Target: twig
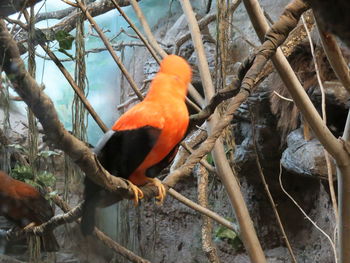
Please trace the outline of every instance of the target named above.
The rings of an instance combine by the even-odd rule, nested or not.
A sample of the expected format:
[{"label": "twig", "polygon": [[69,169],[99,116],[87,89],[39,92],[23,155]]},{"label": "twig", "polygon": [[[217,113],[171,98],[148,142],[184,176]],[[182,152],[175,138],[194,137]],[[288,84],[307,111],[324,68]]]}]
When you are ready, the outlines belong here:
[{"label": "twig", "polygon": [[343,85],[346,90],[350,93],[350,74],[348,65],[343,56],[334,36],[330,33],[328,33],[321,29],[319,22],[319,18],[315,17],[317,27],[321,40],[321,42],[328,60],[336,75]]},{"label": "twig", "polygon": [[[78,86],[73,79],[70,74],[65,68],[61,62],[53,52],[45,44],[41,42],[40,45],[50,58],[56,65],[62,73],[66,79],[80,99],[93,118],[99,126],[104,132],[108,131],[107,127],[100,118],[90,103],[87,99],[85,95]],[[19,24],[22,28],[28,31],[29,30],[28,26],[24,24],[24,25]]]},{"label": "twig", "polygon": [[[227,159],[222,141],[217,141],[213,147],[213,157],[217,172],[228,194],[231,203],[235,211],[241,231],[242,240],[249,256],[253,262],[260,263],[258,262],[265,263],[266,261],[265,256],[256,234],[253,223],[251,219],[238,183]],[[201,38],[200,30],[189,0],[180,0],[182,8],[186,16],[194,45],[199,65],[198,66],[206,99],[208,102],[214,95],[214,89],[209,68],[205,54],[204,47]],[[207,123],[208,134],[210,135],[214,134],[214,130],[222,121],[215,112]]]},{"label": "twig", "polygon": [[160,64],[160,59],[157,55],[152,47],[148,42],[147,40],[143,35],[137,28],[122,9],[120,7],[116,2],[115,0],[111,0],[113,4],[115,7],[124,18],[130,26],[133,29],[140,39],[142,41],[158,64]]},{"label": "twig", "polygon": [[[303,15],[302,14],[301,19],[305,28],[309,40],[311,53],[313,58],[315,70],[317,78],[321,93],[321,98],[322,118],[325,125],[326,125],[327,121],[326,114],[326,101],[324,87],[321,78],[317,59],[315,55],[313,42],[309,31],[306,25],[305,20]],[[327,170],[328,180],[333,209],[336,221],[337,223],[339,218],[338,213],[338,207],[336,199],[336,194],[335,194],[333,177],[332,168],[330,160],[330,157],[328,153],[325,149],[323,149],[327,167]]]},{"label": "twig", "polygon": [[273,91],[273,93],[277,96],[282,99],[290,102],[294,102],[292,99],[285,97],[280,94],[276,91]]},{"label": "twig", "polygon": [[295,200],[285,189],[282,182],[282,166],[280,162],[279,179],[279,183],[283,192],[287,195],[290,199],[302,213],[308,221],[326,237],[329,241],[333,251],[335,259],[335,263],[337,263],[337,256],[335,246],[332,240],[329,235],[322,230],[306,213]]},{"label": "twig", "polygon": [[119,67],[122,72],[128,81],[131,87],[140,100],[143,100],[143,97],[140,91],[139,91],[135,82],[130,75],[125,67],[122,62],[116,54],[111,45],[109,41],[102,31],[93,18],[85,5],[79,0],[77,0],[77,4],[89,21],[92,26],[96,31],[105,45],[110,54]]},{"label": "twig", "polygon": [[[198,25],[201,30],[207,26],[212,22],[215,21],[217,17],[216,13],[212,13],[206,15],[198,21]],[[187,41],[191,39],[191,33],[189,32],[181,36],[176,40],[175,45],[175,49],[174,53],[177,54],[178,54],[179,48]],[[229,11],[230,12],[234,12],[238,7],[242,1],[243,0],[235,0],[231,5]]]},{"label": "twig", "polygon": [[109,130],[107,127],[99,116],[96,112],[93,107],[87,99],[85,95],[82,91],[78,86],[64,66],[54,53],[44,44],[40,44],[41,46],[47,54],[56,65],[62,73],[82,102],[83,103],[85,107],[93,118],[101,129],[101,130],[105,132]]},{"label": "twig", "polygon": [[[200,162],[200,164],[204,167],[209,171],[213,173],[217,172],[216,171],[216,169],[205,160],[203,158]],[[191,154],[192,154],[194,150],[188,145],[184,142],[180,144],[182,145],[181,146],[187,151]]]},{"label": "twig", "polygon": [[[219,263],[220,260],[217,253],[217,249],[215,245],[212,240],[212,220],[206,216],[202,216],[203,223],[202,224],[202,248],[211,263]],[[197,166],[198,188],[198,201],[200,205],[204,207],[208,207],[208,172],[203,167]]]},{"label": "twig", "polygon": [[297,261],[290,243],[286,233],[282,222],[278,212],[276,204],[272,196],[265,178],[262,167],[261,166],[258,149],[257,150],[256,132],[256,128],[255,117],[250,105],[248,105],[251,118],[252,135],[253,139],[253,146],[255,154],[255,158],[257,166],[259,171],[259,175],[262,181],[264,188],[269,200],[277,221],[279,227],[288,250],[291,257],[292,262],[297,263]]},{"label": "twig", "polygon": [[[152,32],[143,13],[136,0],[130,0],[131,5],[132,5],[137,16],[142,25],[149,43],[153,50],[155,50],[161,58],[164,58],[167,54],[160,46],[157,41]],[[203,105],[204,101],[202,97],[195,88],[191,85],[189,85],[189,92],[190,94],[199,105]],[[186,101],[189,101],[188,97],[187,99],[186,97]],[[192,104],[191,102],[190,105]]]},{"label": "twig", "polygon": [[214,212],[194,202],[182,195],[172,188],[168,189],[168,194],[182,203],[200,213],[204,215],[209,217],[214,220],[218,223],[228,228],[237,232],[239,232],[238,229],[235,229],[232,223]]},{"label": "twig", "polygon": [[149,26],[136,0],[130,0],[131,5],[132,5],[135,12],[137,16],[141,23],[149,42],[149,43],[152,47],[160,56],[160,57],[164,58],[167,54],[158,44],[157,40],[155,39]]},{"label": "twig", "polygon": [[[123,108],[127,107],[131,104],[139,100],[137,96],[134,96],[130,98],[124,102],[118,105],[117,105],[116,109],[117,107],[117,110],[121,110]],[[142,93],[143,96],[147,95],[146,94],[146,92]]]}]

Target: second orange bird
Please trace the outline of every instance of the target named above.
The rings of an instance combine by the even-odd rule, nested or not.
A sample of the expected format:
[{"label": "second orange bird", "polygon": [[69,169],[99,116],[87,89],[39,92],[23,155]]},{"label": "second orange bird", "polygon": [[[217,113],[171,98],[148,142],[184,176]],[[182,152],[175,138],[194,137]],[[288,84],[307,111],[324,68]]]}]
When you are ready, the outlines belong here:
[{"label": "second orange bird", "polygon": [[[175,55],[169,55],[161,62],[160,69],[152,82],[148,93],[144,100],[130,109],[117,120],[110,131],[104,135],[94,150],[100,162],[112,175],[127,179],[131,182],[135,195],[135,203],[144,196],[142,192],[138,187],[147,183],[157,185],[159,192],[157,198],[160,202],[164,201],[166,190],[159,180],[155,178],[163,169],[169,165],[176,153],[178,145],[185,135],[189,122],[189,115],[185,101],[188,86],[191,81],[192,73],[190,66],[183,58]],[[82,231],[84,235],[91,234],[95,225],[95,214],[96,208],[111,205],[113,201],[113,195],[94,183],[86,176],[82,222]]]}]

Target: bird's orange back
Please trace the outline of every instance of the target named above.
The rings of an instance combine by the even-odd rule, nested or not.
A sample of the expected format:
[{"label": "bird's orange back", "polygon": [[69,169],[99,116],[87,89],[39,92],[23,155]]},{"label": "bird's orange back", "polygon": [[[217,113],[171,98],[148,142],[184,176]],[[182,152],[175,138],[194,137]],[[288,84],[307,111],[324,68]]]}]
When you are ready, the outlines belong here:
[{"label": "bird's orange back", "polygon": [[191,68],[184,59],[175,55],[169,55],[161,62],[160,69],[152,81],[149,92],[143,101],[132,108],[120,117],[111,129],[118,131],[131,130],[146,126],[154,127],[161,130],[159,138],[153,148],[141,164],[128,179],[136,185],[142,185],[145,181],[145,173],[147,169],[158,163],[168,155],[181,140],[186,133],[189,121],[189,114],[185,102],[188,86],[191,80],[192,74]]}]

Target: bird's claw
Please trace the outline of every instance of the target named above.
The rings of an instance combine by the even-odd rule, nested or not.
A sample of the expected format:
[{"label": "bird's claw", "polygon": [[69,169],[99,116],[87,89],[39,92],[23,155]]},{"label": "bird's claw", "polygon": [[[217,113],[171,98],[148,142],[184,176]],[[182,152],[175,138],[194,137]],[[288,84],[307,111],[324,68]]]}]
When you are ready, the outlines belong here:
[{"label": "bird's claw", "polygon": [[151,184],[155,185],[158,189],[159,194],[156,197],[156,204],[158,205],[162,205],[165,199],[166,195],[166,189],[165,187],[159,179],[155,178],[148,178],[148,180]]},{"label": "bird's claw", "polygon": [[143,198],[144,196],[144,195],[141,189],[139,188],[135,185],[129,181],[130,188],[131,188],[134,194],[134,199],[133,197],[134,205],[137,206],[138,206],[139,200]]},{"label": "bird's claw", "polygon": [[36,226],[35,222],[32,222],[30,223],[23,228],[23,230],[27,230],[32,228],[32,227]]}]

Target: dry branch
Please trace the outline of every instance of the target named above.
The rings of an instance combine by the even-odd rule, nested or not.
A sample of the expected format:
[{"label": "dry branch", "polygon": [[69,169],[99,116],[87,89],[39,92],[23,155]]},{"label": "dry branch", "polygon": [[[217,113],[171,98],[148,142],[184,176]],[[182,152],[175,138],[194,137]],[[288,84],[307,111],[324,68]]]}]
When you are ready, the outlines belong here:
[{"label": "dry branch", "polygon": [[[202,248],[211,263],[221,263],[217,253],[217,249],[212,239],[212,232],[213,228],[212,224],[212,220],[206,216],[202,216],[203,223],[202,224]],[[209,173],[202,167],[198,166],[196,171],[198,179],[198,201],[200,205],[204,207],[208,207],[208,189]]]},{"label": "dry branch", "polygon": [[256,164],[258,168],[260,178],[261,178],[264,189],[267,195],[272,208],[276,218],[276,220],[280,229],[285,243],[291,257],[291,259],[293,263],[297,263],[297,261],[290,243],[286,233],[282,222],[278,212],[276,204],[270,191],[264,175],[262,167],[260,163],[260,158],[258,150],[258,145],[256,135],[256,126],[255,117],[251,108],[251,105],[249,105],[249,110],[251,118],[252,133],[253,141],[253,145],[255,156]]},{"label": "dry branch", "polygon": [[336,41],[335,37],[332,34],[328,33],[321,29],[319,25],[318,18],[316,18],[315,17],[318,30],[324,50],[330,64],[338,78],[341,82],[346,90],[350,93],[350,77],[349,68],[342,54],[339,46]]},{"label": "dry branch", "polygon": [[132,192],[129,188],[127,181],[110,175],[99,163],[96,157],[85,144],[77,139],[65,130],[62,124],[59,120],[53,104],[49,97],[46,95],[35,81],[28,73],[20,56],[16,43],[9,33],[3,20],[0,20],[0,61],[2,61],[2,68],[5,72],[12,83],[15,90],[32,111],[41,123],[43,127],[48,139],[56,145],[60,149],[67,153],[72,159],[85,173],[92,180],[96,183],[115,193],[121,197],[126,196],[132,197]]},{"label": "dry branch", "polygon": [[[15,90],[23,99],[25,103],[29,106],[43,126],[44,131],[50,141],[54,143],[58,149],[62,150],[70,156],[73,160],[89,178],[109,191],[115,193],[116,197],[120,200],[124,198],[132,198],[133,192],[129,187],[127,181],[121,178],[110,175],[100,164],[96,157],[84,143],[77,139],[65,130],[62,124],[59,120],[51,100],[42,90],[35,81],[28,73],[25,69],[23,61],[21,60],[17,46],[7,30],[4,22],[0,21],[0,61],[4,62],[2,67],[12,83]],[[150,198],[157,195],[157,187],[149,186],[140,187],[144,193],[146,199]]]},{"label": "dry branch", "polygon": [[[234,209],[241,231],[241,237],[248,254],[252,261],[257,263],[259,262],[263,263],[266,262],[265,256],[256,234],[253,223],[250,216],[238,183],[227,159],[223,144],[219,139],[218,141],[214,142],[212,153],[217,173],[221,180],[229,197],[230,202]],[[205,54],[203,43],[201,37],[200,30],[189,0],[180,0],[182,8],[186,16],[194,45],[199,65],[198,66],[206,99],[207,103],[214,95],[214,88],[207,60]],[[214,112],[210,120],[207,121],[207,128],[209,136],[215,134],[214,129],[220,125],[222,121],[217,112]]]},{"label": "dry branch", "polygon": [[[152,49],[156,51],[161,58],[164,58],[167,54],[160,46],[157,41],[154,35],[153,35],[145,17],[143,14],[141,9],[138,4],[136,0],[129,0],[132,5],[138,18],[142,25],[149,43]],[[190,84],[189,87],[189,93],[194,99],[198,104],[202,106],[204,103],[204,101],[202,97],[196,89]],[[191,101],[187,98],[186,97],[186,102],[192,104],[192,107],[195,108]],[[199,108],[197,107],[197,108],[199,112]]]},{"label": "dry branch", "polygon": [[[215,13],[211,13],[213,14],[208,14],[206,15],[198,21],[198,25],[201,30],[208,26],[211,22],[215,21],[217,17],[217,14]],[[191,39],[191,33],[189,32],[181,36],[176,40],[175,45],[175,49],[174,53],[177,54],[178,54],[180,47],[187,41]],[[238,7],[242,1],[243,0],[235,0],[230,7],[229,12],[234,12]]]},{"label": "dry branch", "polygon": [[[344,147],[343,143],[334,137],[323,122],[304,90],[281,51],[277,49],[276,53],[274,52],[289,32],[290,26],[283,25],[279,30],[279,34],[271,34],[271,32],[267,32],[269,28],[260,6],[256,0],[244,0],[245,5],[259,38],[263,40],[266,31],[267,38],[260,51],[264,48],[265,42],[267,48],[266,52],[262,52],[265,56],[261,55],[255,60],[265,60],[272,58],[274,64],[283,81],[297,106],[303,114],[303,116],[310,125],[319,140],[325,148],[336,160],[340,172],[338,181],[339,201],[339,223],[338,227],[339,233],[339,258],[341,263],[350,262],[350,208],[348,204],[350,203],[350,192],[347,190],[350,189],[350,163],[349,154]],[[307,5],[300,0],[295,0],[287,6],[291,10],[292,5],[299,6],[300,10],[306,9]],[[295,20],[294,25],[299,20],[301,13],[298,9],[286,19],[292,22]],[[249,87],[250,80],[245,82]],[[275,40],[270,36],[274,36]],[[291,16],[294,19],[291,21]],[[271,40],[273,43],[269,43]]]},{"label": "dry branch", "polygon": [[124,75],[137,96],[142,101],[143,97],[140,91],[139,91],[135,82],[120,59],[116,54],[112,46],[107,38],[101,29],[97,24],[90,13],[87,7],[79,0],[77,0],[77,4],[84,14],[89,21],[92,26],[98,34],[105,45],[110,54]]}]

